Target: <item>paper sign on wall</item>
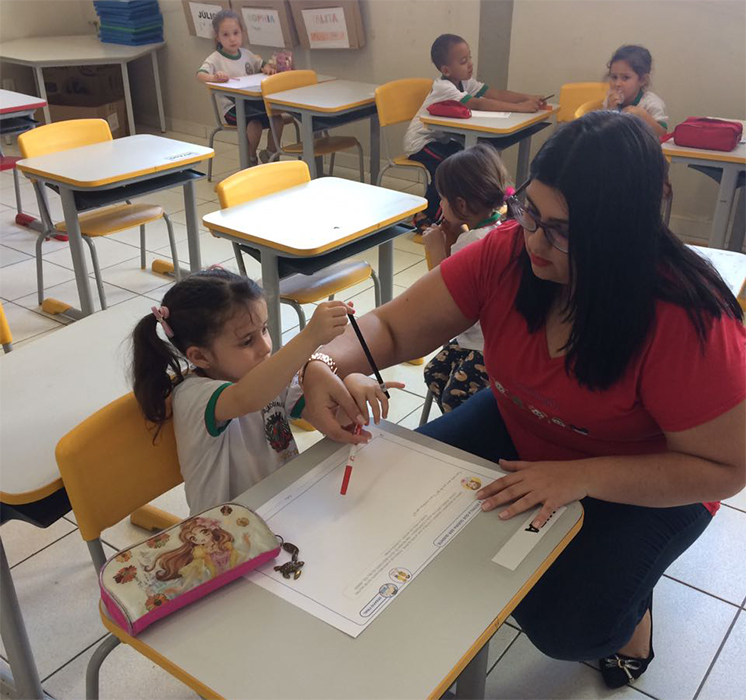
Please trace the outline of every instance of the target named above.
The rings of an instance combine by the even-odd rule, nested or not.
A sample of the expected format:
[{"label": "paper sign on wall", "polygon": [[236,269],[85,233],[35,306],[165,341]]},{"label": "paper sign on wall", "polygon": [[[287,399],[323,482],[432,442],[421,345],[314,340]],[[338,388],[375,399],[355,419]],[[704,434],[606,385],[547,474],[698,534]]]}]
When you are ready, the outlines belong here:
[{"label": "paper sign on wall", "polygon": [[204,38],[213,39],[215,35],[212,25],[213,17],[219,12],[224,9],[221,5],[210,4],[194,2],[190,2],[189,5],[194,26],[195,35]]},{"label": "paper sign on wall", "polygon": [[275,10],[264,8],[241,7],[241,10],[248,37],[248,44],[284,48],[285,44],[279,13]]},{"label": "paper sign on wall", "polygon": [[302,14],[309,40],[310,48],[350,48],[350,41],[343,8],[339,7],[304,9]]}]

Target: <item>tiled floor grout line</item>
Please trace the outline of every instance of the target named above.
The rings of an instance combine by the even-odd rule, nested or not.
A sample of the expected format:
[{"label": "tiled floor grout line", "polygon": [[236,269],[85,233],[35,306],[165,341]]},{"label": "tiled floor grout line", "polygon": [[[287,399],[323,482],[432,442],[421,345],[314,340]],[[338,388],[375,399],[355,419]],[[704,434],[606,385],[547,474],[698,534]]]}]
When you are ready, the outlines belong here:
[{"label": "tiled floor grout line", "polygon": [[742,608],[737,608],[737,611],[728,629],[704,675],[699,685],[692,698],[692,700],[696,700],[701,692],[725,645],[739,617],[743,612]]},{"label": "tiled floor grout line", "polygon": [[746,513],[746,509],[742,508],[723,502],[722,501],[721,505],[730,509],[737,511],[737,512]]},{"label": "tiled floor grout line", "polygon": [[102,636],[64,663],[41,680],[42,684],[46,683],[50,678],[73,662],[92,648],[98,645],[108,636],[108,632],[105,632]]},{"label": "tiled floor grout line", "polygon": [[19,561],[14,564],[10,567],[11,571],[17,567],[43,551],[71,535],[75,533],[78,529],[77,525],[70,523],[74,525],[74,529],[67,533],[61,536]]},{"label": "tiled floor grout line", "polygon": [[[493,671],[500,661],[507,653],[516,641],[520,638],[523,633],[522,631],[518,630],[518,634],[514,638],[507,646],[499,656],[491,668],[489,668],[486,674],[486,677],[489,677],[490,673]],[[511,625],[509,626],[513,629],[516,629]]]},{"label": "tiled floor grout line", "polygon": [[737,609],[740,608],[739,604],[732,602],[698,587],[685,581],[683,581],[668,574],[663,573],[663,576],[668,579],[685,586],[719,601],[734,607]]}]

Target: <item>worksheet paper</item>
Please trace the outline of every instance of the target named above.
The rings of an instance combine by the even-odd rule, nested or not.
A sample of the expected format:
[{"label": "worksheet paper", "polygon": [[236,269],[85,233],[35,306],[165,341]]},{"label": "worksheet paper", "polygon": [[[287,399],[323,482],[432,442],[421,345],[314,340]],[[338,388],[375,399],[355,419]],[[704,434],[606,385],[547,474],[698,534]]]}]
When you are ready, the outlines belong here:
[{"label": "worksheet paper", "polygon": [[372,427],[373,438],[358,451],[346,496],[339,494],[350,446],[343,447],[257,510],[274,532],[300,548],[300,560],[306,562],[298,579],[285,579],[272,567],[284,563],[289,556],[283,551],[278,559],[248,575],[250,580],[353,637],[357,637],[482,510],[474,492],[503,474],[448,455]]},{"label": "worksheet paper", "polygon": [[259,73],[237,78],[232,78],[225,82],[209,82],[206,84],[233,89],[249,90],[259,88],[260,83],[268,76],[262,73]]},{"label": "worksheet paper", "polygon": [[512,113],[508,112],[501,112],[481,110],[471,110],[472,117],[488,118],[505,119],[510,117]]}]

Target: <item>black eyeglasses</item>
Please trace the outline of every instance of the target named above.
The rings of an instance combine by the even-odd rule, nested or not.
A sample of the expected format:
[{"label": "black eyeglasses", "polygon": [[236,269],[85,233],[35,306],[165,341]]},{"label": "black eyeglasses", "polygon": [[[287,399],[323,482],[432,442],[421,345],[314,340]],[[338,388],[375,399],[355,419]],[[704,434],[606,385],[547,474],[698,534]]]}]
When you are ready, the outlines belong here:
[{"label": "black eyeglasses", "polygon": [[567,232],[556,227],[543,222],[533,210],[523,205],[517,197],[527,187],[531,180],[528,180],[516,190],[514,194],[505,201],[508,205],[513,216],[524,229],[530,233],[535,232],[538,228],[542,228],[545,236],[551,245],[561,252],[567,253],[569,249],[568,236]]}]

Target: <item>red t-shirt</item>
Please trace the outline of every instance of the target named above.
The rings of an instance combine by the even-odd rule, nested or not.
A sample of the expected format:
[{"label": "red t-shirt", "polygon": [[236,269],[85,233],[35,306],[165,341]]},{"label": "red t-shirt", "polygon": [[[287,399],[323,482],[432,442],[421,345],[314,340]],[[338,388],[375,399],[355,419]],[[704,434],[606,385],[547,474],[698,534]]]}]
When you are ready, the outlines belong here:
[{"label": "red t-shirt", "polygon": [[[746,331],[741,323],[725,316],[711,321],[704,350],[683,307],[660,301],[656,305],[656,321],[642,351],[633,358],[621,379],[605,391],[591,391],[566,374],[564,357],[550,358],[544,329],[529,334],[526,321],[513,306],[522,271],[517,263],[505,272],[515,253],[524,244],[515,240],[523,232],[514,221],[499,227],[482,239],[443,261],[440,270],[448,290],[464,315],[481,323],[485,339],[484,350],[486,369],[502,416],[521,459],[529,461],[582,459],[590,457],[664,452],[667,448],[663,431],[681,431],[703,424],[730,410],[746,398]],[[705,503],[713,515],[719,503]]]}]

